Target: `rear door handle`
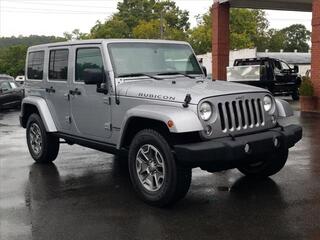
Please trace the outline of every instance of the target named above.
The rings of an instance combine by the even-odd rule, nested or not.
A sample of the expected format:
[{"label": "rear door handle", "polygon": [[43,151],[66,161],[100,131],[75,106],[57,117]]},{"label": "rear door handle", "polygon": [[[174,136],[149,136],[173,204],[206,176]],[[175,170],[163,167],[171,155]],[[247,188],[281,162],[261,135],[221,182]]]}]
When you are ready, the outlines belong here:
[{"label": "rear door handle", "polygon": [[45,91],[48,93],[55,93],[55,89],[52,87],[48,88],[45,88]]},{"label": "rear door handle", "polygon": [[73,90],[70,90],[69,93],[71,95],[81,95],[81,91],[77,88]]}]

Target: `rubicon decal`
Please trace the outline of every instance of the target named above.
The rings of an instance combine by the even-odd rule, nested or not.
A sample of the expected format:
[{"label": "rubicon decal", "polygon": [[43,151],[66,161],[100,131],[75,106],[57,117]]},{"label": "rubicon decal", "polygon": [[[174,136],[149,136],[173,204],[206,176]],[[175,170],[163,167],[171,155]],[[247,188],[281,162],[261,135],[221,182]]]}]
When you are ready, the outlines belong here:
[{"label": "rubicon decal", "polygon": [[150,98],[164,100],[171,101],[175,101],[175,97],[169,96],[158,94],[153,94],[143,93],[139,93],[138,95],[139,97]]}]

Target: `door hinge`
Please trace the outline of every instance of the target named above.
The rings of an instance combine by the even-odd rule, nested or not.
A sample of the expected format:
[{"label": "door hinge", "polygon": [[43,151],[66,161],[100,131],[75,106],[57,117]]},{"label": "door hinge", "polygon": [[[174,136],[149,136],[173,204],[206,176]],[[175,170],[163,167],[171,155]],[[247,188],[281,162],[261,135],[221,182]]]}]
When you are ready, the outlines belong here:
[{"label": "door hinge", "polygon": [[104,103],[108,105],[111,105],[111,97],[106,97],[108,98],[104,98]]},{"label": "door hinge", "polygon": [[112,125],[109,121],[108,123],[105,123],[104,126],[105,130],[110,131],[112,130]]},{"label": "door hinge", "polygon": [[70,124],[71,122],[71,117],[70,116],[66,116],[65,118],[66,122]]}]

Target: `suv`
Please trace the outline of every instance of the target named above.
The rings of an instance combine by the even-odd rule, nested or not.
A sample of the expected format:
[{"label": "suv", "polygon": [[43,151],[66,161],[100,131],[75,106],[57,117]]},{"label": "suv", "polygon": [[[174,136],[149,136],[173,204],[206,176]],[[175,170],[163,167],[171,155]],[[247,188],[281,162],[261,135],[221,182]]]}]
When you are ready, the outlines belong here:
[{"label": "suv", "polygon": [[[259,66],[260,70],[260,76],[254,82],[251,78],[249,81],[239,81],[239,82],[259,87],[265,88],[275,95],[291,95],[293,100],[299,100],[299,88],[301,84],[301,77],[299,73],[299,67],[295,65],[292,69],[289,64],[282,60],[278,59],[270,58],[267,57],[265,58],[236,59],[234,62],[234,67],[239,67],[243,69],[254,65]],[[237,82],[235,78],[234,82]]]},{"label": "suv", "polygon": [[163,206],[172,204],[185,196],[190,186],[192,169],[198,167],[210,172],[237,168],[245,175],[255,177],[268,177],[280,171],[287,161],[288,149],[294,146],[302,137],[302,130],[300,126],[294,125],[283,127],[278,124],[276,119],[293,115],[292,110],[287,102],[274,99],[270,93],[264,89],[221,81],[214,81],[207,79],[189,44],[184,42],[153,40],[86,40],[35,46],[28,49],[26,65],[26,97],[23,101],[20,119],[21,124],[26,130],[27,142],[30,154],[37,163],[49,163],[55,160],[59,151],[60,138],[69,144],[76,144],[113,154],[126,153],[130,176],[134,189],[143,200],[152,205]]}]

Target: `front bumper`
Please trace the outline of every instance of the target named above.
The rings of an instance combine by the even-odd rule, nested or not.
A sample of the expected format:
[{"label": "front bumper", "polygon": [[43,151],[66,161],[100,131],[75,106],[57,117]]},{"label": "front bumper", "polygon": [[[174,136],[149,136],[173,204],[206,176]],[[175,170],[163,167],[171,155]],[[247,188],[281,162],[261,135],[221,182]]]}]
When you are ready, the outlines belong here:
[{"label": "front bumper", "polygon": [[[302,128],[297,125],[289,125],[291,126],[274,128],[266,131],[253,134],[234,137],[227,137],[204,142],[180,145],[174,146],[174,151],[178,162],[184,166],[193,167],[200,167],[204,169],[209,169],[213,171],[219,171],[239,167],[242,165],[250,162],[259,161],[259,156],[274,153],[282,150],[286,150],[294,146],[302,137]],[[274,143],[276,138],[279,143],[276,147]],[[249,151],[247,151],[249,145]],[[247,149],[245,149],[247,144]]]}]

